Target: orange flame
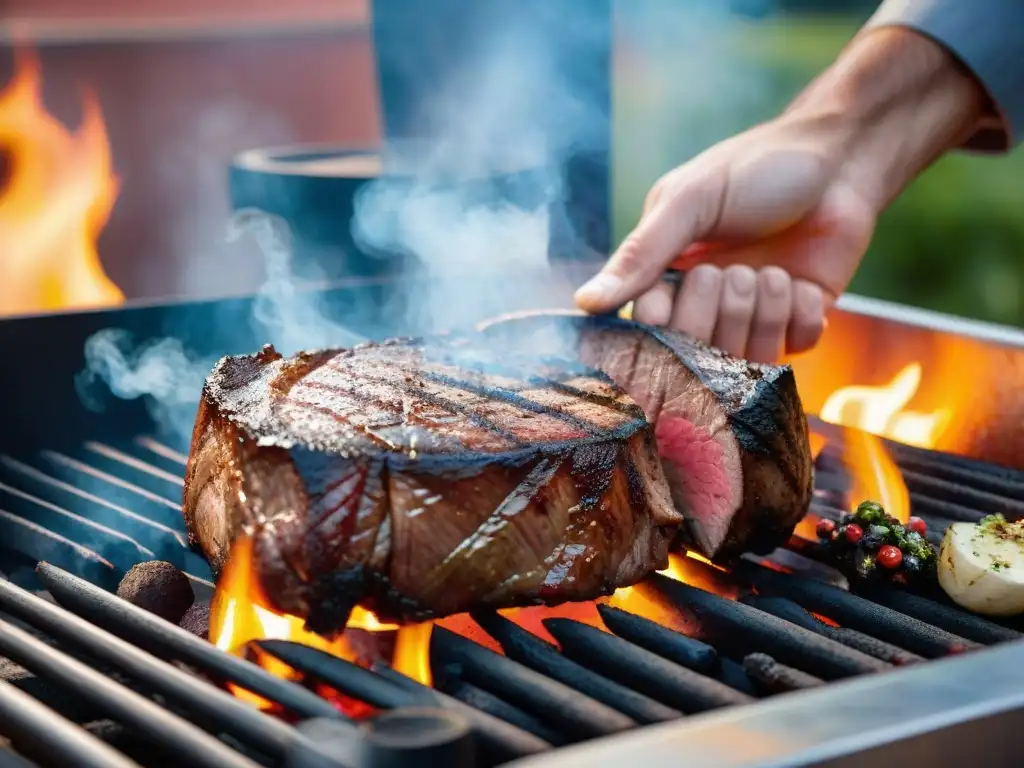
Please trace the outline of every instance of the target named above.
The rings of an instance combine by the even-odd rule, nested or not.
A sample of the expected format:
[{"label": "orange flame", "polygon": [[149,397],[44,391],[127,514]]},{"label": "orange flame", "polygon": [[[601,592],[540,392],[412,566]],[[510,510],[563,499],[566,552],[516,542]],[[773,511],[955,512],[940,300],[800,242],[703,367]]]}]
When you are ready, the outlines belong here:
[{"label": "orange flame", "polygon": [[[240,536],[233,546],[230,559],[221,574],[211,607],[209,638],[221,649],[239,655],[247,655],[249,642],[264,639],[281,639],[303,644],[358,663],[357,653],[350,642],[347,631],[336,638],[326,638],[305,630],[303,619],[271,609],[257,582],[253,567],[253,540],[247,536]],[[394,650],[391,662],[393,668],[425,685],[432,685],[429,653],[429,642],[434,622],[399,627],[380,622],[374,614],[361,608],[355,608],[346,628],[394,636]],[[738,593],[723,569],[694,553],[674,554],[662,574],[731,598]],[[555,642],[542,625],[544,619],[554,617],[570,618],[605,630],[594,601],[549,607],[536,607],[502,610],[502,615],[549,642]],[[663,625],[682,631],[686,626],[679,613],[654,591],[641,584],[618,590],[605,601],[614,606],[651,619]],[[500,653],[501,648],[466,615],[456,615],[437,620],[438,625],[468,637]],[[250,658],[274,674],[287,679],[296,679],[298,674],[282,662],[262,654],[254,654]],[[232,686],[235,695],[264,709],[270,709],[270,703],[245,690]]]},{"label": "orange flame", "polygon": [[927,414],[905,409],[915,395],[921,383],[922,367],[917,362],[906,365],[887,385],[877,387],[851,386],[837,390],[826,400],[820,415],[825,422],[853,427],[906,444],[926,448],[933,448],[950,423],[952,412],[945,407]]},{"label": "orange flame", "polygon": [[116,305],[123,301],[123,294],[104,272],[96,248],[96,240],[108,220],[120,186],[112,170],[111,153],[99,105],[93,93],[84,94],[82,125],[73,133],[44,109],[40,68],[35,56],[22,52],[17,56],[15,77],[0,93],[0,149],[8,166],[5,180],[0,185],[0,315]]},{"label": "orange flame", "polygon": [[[245,655],[249,642],[265,639],[288,640],[321,650],[351,661],[358,659],[346,633],[334,638],[326,638],[306,630],[304,619],[271,609],[257,583],[253,568],[253,540],[247,536],[240,536],[233,546],[231,556],[219,578],[216,593],[211,605],[209,639],[221,649],[237,655]],[[394,665],[396,669],[427,685],[431,682],[428,656],[429,624],[400,627],[380,622],[374,614],[356,606],[346,627],[379,633],[396,632]],[[261,656],[255,659],[267,670],[281,677],[293,679],[295,672],[277,659]],[[266,709],[267,703],[259,697],[240,689],[232,689],[239,696]]]},{"label": "orange flame", "polygon": [[952,411],[946,408],[924,413],[906,409],[921,384],[922,366],[915,362],[907,365],[885,386],[850,386],[837,389],[826,400],[819,414],[823,421],[852,428],[844,433],[844,458],[851,468],[854,482],[851,490],[853,503],[868,499],[878,501],[890,515],[906,522],[910,512],[909,495],[901,474],[879,437],[930,449],[937,444],[951,421]]}]

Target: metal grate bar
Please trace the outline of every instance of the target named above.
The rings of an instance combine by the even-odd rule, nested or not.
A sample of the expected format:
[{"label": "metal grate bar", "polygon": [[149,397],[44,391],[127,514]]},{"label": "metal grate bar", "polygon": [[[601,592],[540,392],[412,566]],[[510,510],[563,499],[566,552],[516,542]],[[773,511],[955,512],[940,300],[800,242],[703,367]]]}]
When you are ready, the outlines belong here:
[{"label": "metal grate bar", "polygon": [[182,718],[169,712],[154,702],[119,684],[107,676],[47,645],[27,632],[5,621],[0,620],[0,651],[38,676],[52,681],[91,702],[101,711],[118,721],[131,726],[168,750],[176,754],[188,764],[205,768],[256,768],[257,764]]},{"label": "metal grate bar", "polygon": [[[137,764],[75,724],[66,719],[9,683],[0,682],[0,731],[15,743],[17,748],[55,768],[140,768]],[[17,765],[16,759],[8,754],[0,758],[0,768]],[[29,765],[22,760],[21,765]]]},{"label": "metal grate bar", "polygon": [[380,707],[393,708],[408,706],[421,706],[427,701],[464,714],[481,740],[491,753],[503,760],[540,753],[549,750],[552,745],[541,738],[487,712],[473,708],[402,676],[392,670],[371,671],[319,650],[291,642],[267,640],[257,644],[260,649],[313,679],[330,686],[341,692]]},{"label": "metal grate bar", "polygon": [[298,738],[297,732],[279,720],[266,715],[227,692],[218,689],[196,677],[152,656],[91,623],[8,582],[0,581],[0,605],[6,612],[65,644],[87,652],[91,656],[118,669],[201,718],[198,722],[211,732],[228,734],[271,756],[282,758]]},{"label": "metal grate bar", "polygon": [[224,652],[212,644],[67,572],[46,563],[41,563],[37,571],[43,583],[60,605],[105,629],[114,635],[161,657],[186,663],[222,681],[229,681],[306,718],[341,718],[341,714],[328,702],[299,686],[284,680],[243,659]]}]

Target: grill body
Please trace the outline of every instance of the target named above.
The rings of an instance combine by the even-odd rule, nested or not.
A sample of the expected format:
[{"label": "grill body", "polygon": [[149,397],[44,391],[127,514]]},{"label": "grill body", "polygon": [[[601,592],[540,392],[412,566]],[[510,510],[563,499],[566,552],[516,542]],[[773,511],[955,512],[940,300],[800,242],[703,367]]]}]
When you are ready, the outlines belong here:
[{"label": "grill body", "polygon": [[[139,344],[172,336],[198,357],[253,351],[265,340],[253,322],[254,299],[239,296],[221,301],[128,307],[118,310],[17,319],[0,323],[0,351],[12,372],[0,379],[0,564],[11,580],[0,584],[0,610],[59,642],[56,657],[0,616],[0,653],[61,687],[76,679],[75,652],[100,652],[112,642],[69,623],[73,613],[143,652],[108,658],[116,682],[126,675],[131,685],[186,705],[184,721],[165,723],[158,712],[119,710],[132,694],[104,685],[77,693],[102,714],[131,715],[143,735],[178,760],[185,748],[203,752],[205,724],[189,708],[189,684],[160,665],[159,658],[187,663],[222,681],[250,677],[272,701],[285,701],[305,718],[333,721],[326,726],[279,731],[286,744],[263,740],[260,753],[240,748],[230,764],[283,764],[290,751],[316,752],[323,731],[347,753],[341,764],[356,768],[375,742],[299,687],[262,678],[254,665],[240,666],[206,642],[188,643],[158,624],[121,611],[109,593],[130,565],[148,559],[166,559],[187,573],[198,597],[207,599],[213,589],[205,562],[187,550],[177,502],[187,439],[157,433],[158,426],[141,400],[102,399],[79,380],[86,338],[111,326],[129,332]],[[651,764],[744,767],[880,765],[1005,765],[1019,762],[1016,736],[1024,718],[1024,651],[1013,628],[960,625],[927,602],[916,609],[927,625],[914,650],[925,655],[947,635],[927,633],[932,621],[995,647],[825,686],[800,663],[800,639],[778,631],[766,603],[737,607],[778,658],[798,668],[785,684],[799,691],[735,707],[753,694],[704,664],[699,647],[678,664],[708,677],[692,681],[671,664],[646,666],[644,626],[614,630],[619,645],[604,647],[572,621],[552,628],[566,653],[531,644],[498,623],[483,626],[507,652],[505,663],[453,635],[435,632],[432,654],[462,669],[462,675],[434,692],[317,657],[295,657],[295,665],[378,707],[452,710],[489,734],[489,746],[524,766],[620,765],[627,760]],[[903,450],[893,452],[903,470],[917,472],[913,501],[938,522],[979,518],[994,504],[1024,501],[1015,491],[1024,481],[1018,454],[1024,419],[993,419],[981,410],[983,425],[967,425],[979,435],[959,459]],[[854,333],[905,350],[969,349],[980,371],[1024,371],[1024,336],[1009,330],[958,321],[845,296],[823,349]],[[423,330],[396,308],[427,286],[361,281],[308,292],[307,296],[356,335],[378,337]],[[574,278],[535,293],[535,276],[523,275],[520,283],[502,277],[506,303],[494,312],[568,304]],[[901,359],[889,354],[862,356],[853,384],[883,383]],[[238,740],[260,726],[214,708],[220,730]],[[781,592],[806,619],[827,593]],[[693,594],[678,597],[692,608],[694,598],[720,619],[739,604]],[[816,675],[867,662],[842,647],[840,657],[820,660]],[[76,754],[80,765],[111,763],[102,746],[87,742]],[[19,696],[0,683],[0,720],[18,709]],[[840,607],[855,623],[874,603],[859,598]],[[43,589],[68,611],[33,603],[31,592]],[[35,733],[28,713],[19,720],[23,742]],[[829,486],[816,501],[816,512],[827,516]],[[55,721],[69,741],[77,731],[70,721]],[[40,559],[53,564],[40,580],[33,567]],[[1011,414],[1020,406],[1005,389],[1003,404]],[[1007,470],[978,464],[1006,457]],[[732,693],[708,686],[707,679],[723,681]],[[549,749],[582,738],[579,746]],[[895,633],[907,616],[897,611]]]}]

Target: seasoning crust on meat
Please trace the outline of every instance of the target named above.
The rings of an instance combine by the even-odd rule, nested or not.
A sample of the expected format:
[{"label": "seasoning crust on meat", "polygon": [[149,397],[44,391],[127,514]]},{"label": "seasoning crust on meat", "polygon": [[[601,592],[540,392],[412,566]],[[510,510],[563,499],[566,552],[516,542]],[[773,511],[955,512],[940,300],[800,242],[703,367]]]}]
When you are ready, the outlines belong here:
[{"label": "seasoning crust on meat", "polygon": [[186,474],[184,512],[191,540],[219,571],[239,534],[253,537],[254,567],[264,593],[276,609],[306,618],[310,628],[326,634],[342,628],[354,603],[364,604],[383,620],[416,621],[474,609],[594,599],[667,566],[668,549],[683,519],[673,505],[652,429],[641,408],[605,375],[578,364],[497,353],[480,337],[429,342],[402,340],[283,357],[269,347],[258,354],[223,358],[208,378],[199,407]]},{"label": "seasoning crust on meat", "polygon": [[655,428],[660,453],[673,498],[686,519],[685,544],[711,558],[722,559],[748,552],[766,554],[785,543],[807,511],[813,492],[813,468],[806,417],[800,401],[793,372],[789,366],[754,364],[728,355],[680,332],[613,317],[598,317],[572,313],[530,312],[501,317],[480,326],[493,344],[509,348],[526,347],[538,354],[561,355],[604,372],[639,404]]}]

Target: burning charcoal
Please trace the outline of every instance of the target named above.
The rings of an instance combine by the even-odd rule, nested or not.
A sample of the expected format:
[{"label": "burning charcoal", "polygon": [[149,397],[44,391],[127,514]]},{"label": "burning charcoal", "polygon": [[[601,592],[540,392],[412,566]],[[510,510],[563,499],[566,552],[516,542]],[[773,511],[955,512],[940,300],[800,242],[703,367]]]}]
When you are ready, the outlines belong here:
[{"label": "burning charcoal", "polygon": [[891,664],[899,666],[920,662],[924,658],[896,646],[852,629],[831,626],[823,622],[792,601],[782,598],[755,596],[749,596],[742,602],[817,633],[827,638]]},{"label": "burning charcoal", "polygon": [[529,732],[486,711],[474,709],[444,694],[426,687],[389,669],[377,667],[372,671],[317,649],[286,641],[267,640],[255,643],[261,650],[283,661],[291,667],[345,694],[382,708],[430,706],[440,703],[447,708],[462,713],[470,721],[483,749],[498,762],[506,762],[514,758],[542,752],[550,748],[549,743]]},{"label": "burning charcoal", "polygon": [[783,693],[791,691],[817,687],[824,684],[822,680],[796,669],[778,663],[771,657],[765,654],[755,653],[744,657],[743,666],[749,676],[755,680],[769,693]]},{"label": "burning charcoal", "polygon": [[543,625],[558,641],[566,655],[601,674],[688,713],[747,703],[750,698],[710,677],[703,676],[616,636],[573,620],[556,618],[544,620]]},{"label": "burning charcoal", "polygon": [[579,692],[622,712],[643,725],[672,720],[681,717],[681,713],[622,685],[611,681],[576,663],[560,653],[554,646],[495,612],[485,613],[473,613],[474,620],[500,644],[505,656],[540,672],[571,687]]},{"label": "burning charcoal", "polygon": [[845,627],[860,631],[925,657],[932,658],[978,648],[979,644],[851,593],[826,584],[756,566],[746,568],[745,564],[736,571],[749,577],[759,593],[787,598],[808,610],[831,619]]},{"label": "burning charcoal", "polygon": [[180,627],[203,639],[209,639],[210,607],[210,602],[198,602],[192,604],[181,619],[179,623]]},{"label": "burning charcoal", "polygon": [[662,657],[700,673],[712,675],[719,665],[719,660],[715,649],[706,644],[642,617],[607,605],[598,605],[598,611],[605,624],[611,632],[636,645],[644,648]]},{"label": "burning charcoal", "polygon": [[[720,648],[727,647],[736,653],[767,652],[783,663],[796,666],[827,680],[892,669],[888,664],[796,625],[737,601],[732,601],[656,573],[648,582],[689,615],[698,627],[699,637]],[[759,571],[772,572],[758,566],[750,566]]]},{"label": "burning charcoal", "polygon": [[193,605],[194,597],[190,581],[181,570],[166,561],[148,561],[134,565],[121,581],[117,589],[117,595],[128,602],[146,610],[174,624],[178,624],[189,608]]}]

